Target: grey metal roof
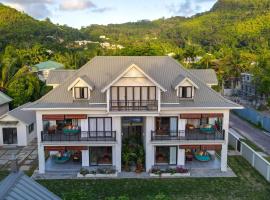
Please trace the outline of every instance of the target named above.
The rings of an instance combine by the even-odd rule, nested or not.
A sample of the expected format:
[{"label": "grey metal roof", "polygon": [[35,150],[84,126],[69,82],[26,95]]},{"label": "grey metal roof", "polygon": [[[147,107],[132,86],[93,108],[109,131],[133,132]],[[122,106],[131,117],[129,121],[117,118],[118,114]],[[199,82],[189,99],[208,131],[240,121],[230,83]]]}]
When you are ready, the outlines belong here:
[{"label": "grey metal roof", "polygon": [[54,70],[50,71],[50,72],[46,81],[46,84],[56,84],[60,85],[61,84],[66,80],[72,76],[76,71],[77,70]]},{"label": "grey metal roof", "polygon": [[11,98],[7,95],[0,91],[0,105],[2,105],[8,103],[12,101],[12,98]]},{"label": "grey metal roof", "polygon": [[[36,120],[36,115],[34,111],[27,111],[22,109],[30,105],[32,103],[27,103],[25,104],[20,106],[10,111],[3,115],[1,116],[9,115],[23,122],[28,125],[29,125],[35,122]],[[1,122],[1,118],[0,120]]]},{"label": "grey metal roof", "polygon": [[172,83],[172,88],[174,89],[179,83],[183,81],[186,77],[180,74],[174,79],[174,81]]},{"label": "grey metal roof", "polygon": [[207,84],[214,85],[218,85],[218,81],[217,79],[216,72],[212,69],[189,69],[189,70],[192,74],[196,76],[201,80]]},{"label": "grey metal roof", "polygon": [[36,182],[31,178],[25,175],[21,172],[16,172],[18,173],[12,173],[7,176],[4,180],[0,182],[0,199],[3,200],[61,200],[60,198],[51,192],[47,189]]},{"label": "grey metal roof", "polygon": [[[138,66],[147,74],[155,80],[158,80],[158,83],[164,87],[167,91],[161,93],[161,103],[173,103],[175,107],[204,107],[209,104],[212,107],[240,107],[239,105],[226,99],[206,85],[202,80],[179,64],[176,60],[167,56],[97,56],[91,60],[75,72],[73,76],[66,80],[63,84],[51,91],[40,99],[29,106],[31,108],[44,108],[46,105],[49,108],[54,108],[49,105],[58,106],[55,108],[66,108],[67,105],[77,107],[72,96],[72,92],[67,90],[70,84],[77,78],[81,76],[86,76],[94,83],[95,88],[91,93],[91,97],[88,103],[106,103],[106,93],[102,93],[101,90],[106,84],[114,80],[117,73],[118,75],[131,65],[134,64]],[[176,92],[172,87],[173,81],[177,79],[178,76],[188,77],[200,88],[195,90],[195,95],[193,100],[181,100],[176,96]],[[89,107],[86,102],[84,107]]]},{"label": "grey metal roof", "polygon": [[90,86],[91,86],[92,89],[94,89],[95,85],[94,84],[89,78],[87,75],[83,75],[78,78],[80,78],[84,81]]}]

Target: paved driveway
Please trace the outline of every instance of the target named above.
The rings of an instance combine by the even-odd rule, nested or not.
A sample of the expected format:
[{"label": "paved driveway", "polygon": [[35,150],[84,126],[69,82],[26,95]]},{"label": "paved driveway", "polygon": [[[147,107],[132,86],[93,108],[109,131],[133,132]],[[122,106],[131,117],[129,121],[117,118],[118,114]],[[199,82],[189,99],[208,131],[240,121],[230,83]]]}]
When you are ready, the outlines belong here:
[{"label": "paved driveway", "polygon": [[14,156],[15,155],[17,159],[20,170],[26,171],[30,169],[31,167],[37,163],[38,154],[37,149],[37,144],[36,140],[33,140],[28,146],[24,147],[18,147],[10,148],[4,147],[6,148],[0,148],[0,170],[10,170],[10,167],[11,161]]},{"label": "paved driveway", "polygon": [[270,135],[269,135],[265,133],[261,130],[256,128],[248,123],[237,116],[231,113],[230,116],[230,127],[234,129],[240,133],[242,135],[254,143],[261,148],[267,153],[270,155]]}]

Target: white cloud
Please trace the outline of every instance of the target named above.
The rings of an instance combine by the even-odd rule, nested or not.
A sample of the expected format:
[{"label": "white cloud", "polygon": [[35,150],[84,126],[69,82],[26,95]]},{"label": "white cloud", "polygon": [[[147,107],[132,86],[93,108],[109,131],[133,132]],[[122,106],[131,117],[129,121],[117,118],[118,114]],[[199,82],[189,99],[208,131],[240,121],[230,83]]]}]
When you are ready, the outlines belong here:
[{"label": "white cloud", "polygon": [[214,3],[218,0],[183,0],[181,3],[177,4],[171,4],[167,6],[168,10],[175,15],[187,16],[191,16],[197,13],[202,11],[204,3],[205,4]]},{"label": "white cloud", "polygon": [[56,2],[52,0],[4,0],[3,3],[20,11],[23,11],[27,13],[31,16],[39,19],[43,19],[51,15],[51,13],[48,7],[49,4],[53,4]]},{"label": "white cloud", "polygon": [[67,11],[71,11],[84,10],[92,8],[96,8],[96,5],[90,1],[88,0],[62,0],[62,1],[59,6],[60,10]]}]

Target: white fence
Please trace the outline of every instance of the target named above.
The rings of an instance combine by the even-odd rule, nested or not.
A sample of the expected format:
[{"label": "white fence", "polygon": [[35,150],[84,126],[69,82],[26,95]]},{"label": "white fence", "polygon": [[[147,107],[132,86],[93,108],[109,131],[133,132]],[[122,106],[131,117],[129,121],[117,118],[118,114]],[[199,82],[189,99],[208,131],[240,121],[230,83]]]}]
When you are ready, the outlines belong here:
[{"label": "white fence", "polygon": [[258,153],[255,151],[249,146],[244,142],[239,140],[239,138],[233,133],[229,131],[229,145],[231,145],[234,149],[239,151],[242,156],[256,169],[261,175],[265,177],[266,180],[270,182],[270,163]]}]

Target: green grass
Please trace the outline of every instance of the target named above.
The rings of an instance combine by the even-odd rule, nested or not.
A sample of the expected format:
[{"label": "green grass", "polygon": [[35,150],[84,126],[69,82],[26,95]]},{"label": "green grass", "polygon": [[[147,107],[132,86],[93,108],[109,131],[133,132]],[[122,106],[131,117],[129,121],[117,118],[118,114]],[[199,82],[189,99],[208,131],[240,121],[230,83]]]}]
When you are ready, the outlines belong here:
[{"label": "green grass", "polygon": [[[129,179],[95,180],[40,180],[39,182],[50,190],[64,199],[114,199],[122,196],[127,197],[130,199],[166,199],[164,198],[157,198],[164,196],[168,199],[227,199],[250,199],[254,200],[269,199],[270,193],[270,184],[256,171],[252,167],[246,160],[240,156],[229,157],[229,164],[238,177],[234,178],[191,178],[169,179]],[[118,198],[122,200],[126,198]]]}]

